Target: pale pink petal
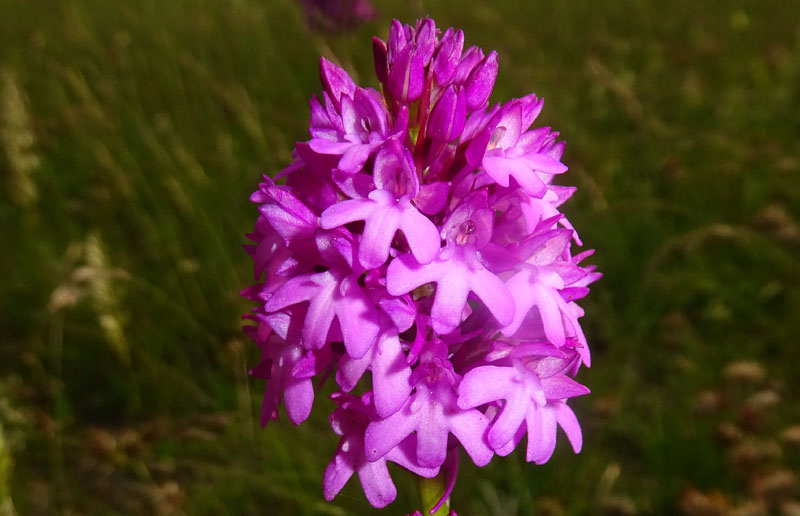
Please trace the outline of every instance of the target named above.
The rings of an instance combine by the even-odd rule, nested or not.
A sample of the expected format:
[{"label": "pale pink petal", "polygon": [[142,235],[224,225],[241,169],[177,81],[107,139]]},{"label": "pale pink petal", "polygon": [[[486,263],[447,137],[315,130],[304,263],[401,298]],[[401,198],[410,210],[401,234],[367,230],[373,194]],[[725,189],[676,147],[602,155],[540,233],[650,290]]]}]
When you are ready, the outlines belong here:
[{"label": "pale pink petal", "polygon": [[563,375],[552,376],[541,380],[542,389],[547,399],[563,399],[590,394],[590,390],[581,384],[570,378]]},{"label": "pale pink petal", "polygon": [[374,343],[378,335],[379,329],[379,317],[377,311],[369,298],[356,281],[349,278],[341,283],[335,305],[335,311],[342,333],[345,347],[349,355],[354,358],[359,358],[365,355]]},{"label": "pale pink petal", "polygon": [[482,166],[484,171],[498,184],[505,187],[509,186],[509,177],[510,171],[506,162],[511,161],[503,157],[489,156],[485,156],[482,161]]},{"label": "pale pink petal", "polygon": [[396,296],[404,294],[424,284],[438,280],[441,275],[445,272],[441,262],[435,261],[421,266],[411,254],[405,254],[392,260],[387,270],[386,276],[388,293]]},{"label": "pale pink petal", "polygon": [[525,434],[526,430],[526,426],[521,424],[520,426],[512,439],[500,448],[494,449],[494,451],[497,455],[505,457],[513,452],[521,441]]},{"label": "pale pink petal", "polygon": [[388,452],[385,457],[387,461],[391,461],[405,468],[419,476],[426,478],[434,478],[439,472],[439,467],[430,468],[421,466],[417,463],[415,456],[416,450],[416,435],[412,434],[399,444]]},{"label": "pale pink petal", "polygon": [[390,246],[396,232],[401,223],[402,212],[393,206],[386,206],[377,209],[367,218],[359,249],[359,262],[367,269],[376,268],[383,264],[388,257]]},{"label": "pale pink petal", "polygon": [[526,193],[534,197],[541,198],[546,192],[546,185],[536,173],[521,159],[508,159],[504,161],[510,175],[516,180]]},{"label": "pale pink petal", "polygon": [[421,408],[417,426],[417,459],[420,465],[428,467],[438,467],[444,462],[447,453],[448,427],[441,403],[432,403],[428,401],[425,407]]},{"label": "pale pink petal", "polygon": [[556,418],[558,423],[564,431],[575,453],[579,453],[581,450],[583,441],[581,428],[573,411],[564,403],[558,403],[555,408],[556,412]]},{"label": "pale pink petal", "polygon": [[525,391],[524,387],[521,383],[516,385],[517,392],[512,391],[501,410],[498,417],[493,422],[487,436],[489,444],[493,449],[499,449],[514,437],[515,434],[524,420],[528,407],[532,402],[530,398]]},{"label": "pale pink petal", "polygon": [[396,412],[406,401],[411,391],[409,380],[411,374],[411,370],[407,363],[406,357],[402,350],[396,329],[390,329],[383,334],[379,340],[373,355],[372,366],[374,401],[375,407],[380,417],[386,417]]},{"label": "pale pink petal", "polygon": [[282,238],[289,239],[308,238],[313,236],[314,228],[314,222],[302,219],[295,214],[276,204],[264,204],[259,209],[260,213],[268,220],[270,225],[279,233]]},{"label": "pale pink petal", "polygon": [[339,169],[344,172],[355,173],[362,169],[364,164],[367,160],[371,152],[371,146],[368,144],[352,144],[344,153],[338,164]]},{"label": "pale pink petal", "polygon": [[[535,409],[528,412],[528,444],[526,458],[529,462],[533,462],[537,464],[543,464],[547,462],[553,454],[556,443],[556,435],[557,425],[554,411],[546,407],[537,406]],[[536,423],[532,426],[530,420],[531,413],[535,414]]]},{"label": "pale pink petal", "polygon": [[447,334],[457,327],[461,322],[464,308],[469,292],[468,273],[456,264],[452,264],[450,274],[438,280],[434,302],[431,311],[432,324],[434,331],[440,334]]},{"label": "pale pink petal", "polygon": [[372,358],[371,354],[368,353],[357,359],[352,358],[349,354],[345,354],[340,360],[338,366],[335,377],[337,383],[343,392],[348,392],[352,390],[369,367]]},{"label": "pale pink petal", "polygon": [[376,209],[376,205],[373,201],[364,199],[355,199],[340,202],[329,207],[321,215],[320,220],[322,228],[327,229],[331,229],[355,221],[364,220],[370,216]]},{"label": "pale pink petal", "polygon": [[477,466],[482,467],[489,463],[493,455],[492,451],[487,445],[485,441],[484,436],[488,423],[488,419],[480,412],[476,410],[470,410],[457,412],[449,416],[448,421],[449,429],[462,445],[473,461]]},{"label": "pale pink petal", "polygon": [[353,446],[352,444],[343,439],[336,454],[333,459],[326,468],[323,478],[323,492],[326,500],[331,501],[341,490],[346,484],[356,470],[352,462],[351,454],[345,453],[342,450],[343,445]]},{"label": "pale pink petal", "polygon": [[[556,346],[560,347],[564,345],[565,339],[564,325],[561,312],[550,288],[544,287],[540,284],[537,284],[533,287],[536,298],[536,305],[539,310],[543,324],[545,333],[549,341]],[[555,293],[556,297],[559,294]]]},{"label": "pale pink petal", "polygon": [[416,429],[419,412],[414,413],[410,409],[411,402],[407,402],[405,406],[387,418],[371,422],[367,427],[365,437],[365,455],[368,461],[376,461],[386,454]]},{"label": "pale pink petal", "polygon": [[319,292],[320,288],[319,284],[314,279],[314,275],[306,275],[302,276],[298,276],[289,280],[280,287],[270,298],[263,308],[268,312],[274,312],[288,306],[308,300],[312,298]]},{"label": "pale pink petal", "polygon": [[527,154],[522,158],[529,167],[535,171],[550,174],[560,174],[566,171],[568,167],[559,161],[545,154],[534,153],[536,154]]},{"label": "pale pink petal", "polygon": [[402,231],[417,262],[421,264],[426,264],[432,261],[438,253],[440,248],[440,238],[439,231],[429,218],[423,215],[412,207],[408,207],[403,213],[399,226]]},{"label": "pale pink petal", "polygon": [[439,212],[445,205],[451,184],[444,182],[435,182],[420,185],[418,194],[414,199],[414,203],[418,206],[421,212],[427,215],[433,215]]},{"label": "pale pink petal", "polygon": [[310,146],[313,151],[322,154],[338,155],[342,154],[353,145],[352,142],[340,141],[324,138],[315,138],[310,141]]},{"label": "pale pink petal", "polygon": [[512,379],[519,374],[514,368],[488,365],[478,367],[468,372],[463,378],[458,388],[458,406],[463,409],[473,408],[493,401],[506,398],[509,389],[513,387]]},{"label": "pale pink petal", "polygon": [[375,462],[368,462],[359,468],[358,473],[365,495],[372,506],[376,508],[382,508],[392,502],[396,497],[396,490],[389,473],[385,460],[380,460]]},{"label": "pale pink petal", "polygon": [[304,346],[310,349],[319,349],[324,345],[331,325],[335,315],[335,310],[333,300],[333,294],[336,286],[334,282],[331,282],[319,287],[317,293],[310,303],[307,311],[302,332],[303,336]]},{"label": "pale pink petal", "polygon": [[288,416],[291,421],[297,426],[307,419],[312,408],[314,397],[314,391],[311,379],[295,379],[284,387],[284,399]]},{"label": "pale pink petal", "polygon": [[[515,146],[519,139],[521,133],[522,113],[522,106],[518,103],[514,103],[507,109],[498,123],[496,131],[502,135],[494,142],[494,146],[506,149]],[[498,129],[503,129],[499,132]]]},{"label": "pale pink petal", "polygon": [[515,309],[512,321],[502,329],[502,333],[508,337],[513,336],[518,330],[534,303],[533,289],[531,287],[531,278],[532,272],[530,268],[525,268],[510,278],[506,283],[506,287],[511,294],[515,304]]},{"label": "pale pink petal", "polygon": [[485,269],[479,269],[481,270],[473,271],[469,280],[469,285],[473,292],[481,299],[492,314],[503,327],[510,324],[514,318],[515,308],[514,299],[505,284],[494,274]]}]

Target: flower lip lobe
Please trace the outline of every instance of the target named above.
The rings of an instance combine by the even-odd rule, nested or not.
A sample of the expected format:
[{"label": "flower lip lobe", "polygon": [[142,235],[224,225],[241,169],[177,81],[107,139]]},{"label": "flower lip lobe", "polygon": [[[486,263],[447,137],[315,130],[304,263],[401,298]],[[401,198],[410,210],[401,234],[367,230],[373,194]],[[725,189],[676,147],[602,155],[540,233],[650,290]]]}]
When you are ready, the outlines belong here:
[{"label": "flower lip lobe", "polygon": [[367,501],[377,509],[390,504],[398,495],[387,465],[390,461],[424,478],[447,476],[446,499],[455,484],[459,447],[480,467],[515,450],[525,440],[525,460],[541,465],[553,456],[559,426],[576,454],[583,444],[580,426],[569,405],[572,398],[589,394],[589,389],[574,379],[582,367],[590,365],[589,345],[579,322],[585,311],[578,304],[601,274],[583,262],[592,252],[574,252],[582,240],[560,209],[576,189],[553,184],[553,178],[568,169],[561,160],[566,146],[551,128],[534,126],[544,102],[534,94],[491,106],[489,102],[499,68],[498,52],[465,46],[464,32],[453,28],[439,31],[430,18],[409,26],[393,20],[387,41],[372,39],[373,60],[381,91],[359,86],[343,68],[323,58],[319,62],[321,91],[310,100],[309,140],[296,143],[291,163],[272,179],[266,176],[250,200],[258,206],[257,220],[245,249],[252,258],[256,283],[240,293],[254,304],[244,331],[261,350],[261,359],[249,374],[266,381],[261,417],[263,425],[277,420],[282,409],[294,425],[309,418],[318,390],[325,381],[333,383],[335,408],[328,420],[340,443],[322,476],[323,494],[330,501],[357,475]]}]

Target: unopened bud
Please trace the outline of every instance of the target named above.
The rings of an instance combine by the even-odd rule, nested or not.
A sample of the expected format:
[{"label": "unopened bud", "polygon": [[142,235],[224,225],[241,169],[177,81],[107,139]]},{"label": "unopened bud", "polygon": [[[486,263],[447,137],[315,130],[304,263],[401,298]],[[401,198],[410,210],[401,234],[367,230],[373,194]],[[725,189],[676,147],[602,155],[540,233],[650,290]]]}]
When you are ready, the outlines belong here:
[{"label": "unopened bud", "polygon": [[373,46],[373,54],[375,71],[378,79],[381,83],[386,83],[388,80],[388,67],[387,48],[385,42],[374,36],[372,40]]},{"label": "unopened bud", "polygon": [[412,44],[406,46],[400,53],[392,64],[389,74],[388,87],[391,94],[394,98],[404,102],[412,102],[421,96],[424,84],[424,71],[423,56],[416,46]]},{"label": "unopened bud", "polygon": [[438,84],[443,86],[449,84],[455,75],[463,51],[464,37],[463,31],[449,28],[443,36],[433,61],[433,68],[434,76]]},{"label": "unopened bud", "polygon": [[493,89],[498,71],[498,59],[496,51],[493,51],[481,61],[470,74],[465,83],[466,106],[468,111],[473,111],[485,105]]},{"label": "unopened bud", "polygon": [[465,123],[466,113],[465,96],[456,92],[456,87],[451,85],[445,91],[434,107],[428,120],[427,129],[427,134],[431,139],[442,142],[447,142],[451,141],[461,134]]}]

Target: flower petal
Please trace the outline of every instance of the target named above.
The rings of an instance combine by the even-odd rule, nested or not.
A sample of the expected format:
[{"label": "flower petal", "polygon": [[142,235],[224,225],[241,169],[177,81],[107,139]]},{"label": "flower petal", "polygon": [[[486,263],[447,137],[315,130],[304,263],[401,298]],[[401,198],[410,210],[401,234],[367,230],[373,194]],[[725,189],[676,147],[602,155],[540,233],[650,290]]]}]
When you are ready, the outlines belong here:
[{"label": "flower petal", "polygon": [[505,326],[511,323],[514,317],[515,309],[514,299],[505,284],[494,274],[485,269],[482,269],[472,272],[469,283],[471,289],[481,300],[500,324],[501,326]]},{"label": "flower petal", "polygon": [[498,416],[492,424],[487,435],[487,439],[490,446],[494,449],[500,449],[513,438],[515,434],[524,420],[528,406],[531,402],[530,397],[526,395],[524,387],[520,384],[517,384],[517,389],[524,392],[513,392],[506,401]]},{"label": "flower petal", "polygon": [[346,278],[341,284],[338,295],[336,296],[335,311],[342,333],[345,347],[349,355],[354,358],[359,358],[364,356],[374,343],[378,335],[379,329],[379,316],[370,299],[353,278]]},{"label": "flower petal", "polygon": [[458,388],[458,406],[463,409],[475,407],[497,400],[505,399],[509,390],[514,388],[513,378],[518,374],[514,368],[487,365],[478,367],[469,371],[463,378]]},{"label": "flower petal", "polygon": [[335,375],[335,379],[340,388],[344,392],[348,392],[352,390],[370,365],[372,357],[368,354],[356,359],[347,354],[343,354],[345,355],[340,359],[337,370]]},{"label": "flower petal", "polygon": [[393,206],[385,206],[374,210],[371,215],[367,218],[359,249],[359,262],[367,269],[377,268],[387,260],[392,241],[397,230],[401,223],[401,216],[402,212]]},{"label": "flower petal", "polygon": [[453,266],[450,274],[438,280],[434,302],[431,311],[432,324],[434,331],[440,334],[448,334],[461,323],[464,307],[466,303],[469,291],[469,284],[467,272],[461,267]]},{"label": "flower petal", "polygon": [[421,408],[417,428],[417,459],[420,465],[428,467],[436,467],[442,465],[447,455],[448,426],[441,403],[432,402],[428,400],[425,406]]},{"label": "flower petal", "polygon": [[284,388],[284,399],[288,416],[295,425],[299,425],[308,418],[313,405],[314,395],[314,391],[311,379],[294,379]]},{"label": "flower petal", "polygon": [[352,144],[343,154],[338,165],[339,170],[349,173],[355,173],[362,169],[372,150],[371,144]]},{"label": "flower petal", "polygon": [[448,423],[449,429],[459,441],[477,466],[482,467],[489,463],[494,454],[485,442],[484,436],[488,423],[488,419],[481,413],[477,410],[470,410],[468,411],[461,411],[449,416]]},{"label": "flower petal", "polygon": [[402,230],[412,252],[418,263],[423,264],[429,263],[435,258],[439,251],[440,247],[440,238],[438,229],[428,218],[420,213],[414,207],[409,207],[403,211],[399,227]]},{"label": "flower petal", "polygon": [[320,286],[315,297],[311,299],[305,319],[302,333],[304,346],[310,349],[319,349],[324,345],[331,325],[335,315],[335,310],[333,300],[333,294],[336,286],[334,281]]},{"label": "flower petal", "polygon": [[354,199],[337,203],[326,209],[320,216],[321,227],[325,229],[331,229],[354,221],[363,220],[367,218],[376,210],[377,206],[373,201],[364,199]]},{"label": "flower petal", "polygon": [[575,453],[580,453],[582,446],[582,432],[577,419],[573,411],[564,403],[558,403],[556,406],[556,418],[559,425],[564,431]]},{"label": "flower petal", "polygon": [[436,261],[428,264],[422,265],[410,254],[404,254],[392,260],[389,265],[386,275],[387,284],[386,285],[388,293],[396,296],[404,294],[424,284],[436,281],[442,273],[441,263]]},{"label": "flower petal", "polygon": [[350,455],[342,450],[346,445],[353,446],[348,442],[347,438],[343,438],[333,459],[326,468],[323,478],[323,492],[326,500],[331,501],[341,490],[346,484],[351,477],[355,470]]},{"label": "flower petal", "polygon": [[405,355],[402,350],[396,329],[391,329],[383,333],[374,351],[372,364],[374,403],[379,416],[386,417],[398,411],[407,400],[411,390],[409,379],[411,375],[411,370],[407,363]]},{"label": "flower petal", "polygon": [[376,461],[385,455],[416,429],[419,413],[410,411],[410,406],[414,401],[408,401],[404,407],[387,418],[374,421],[367,426],[365,437],[365,455],[368,461]]},{"label": "flower petal", "polygon": [[372,506],[376,508],[382,508],[392,502],[396,497],[396,488],[391,479],[385,460],[379,460],[375,462],[367,462],[359,468],[358,473],[365,495]]}]

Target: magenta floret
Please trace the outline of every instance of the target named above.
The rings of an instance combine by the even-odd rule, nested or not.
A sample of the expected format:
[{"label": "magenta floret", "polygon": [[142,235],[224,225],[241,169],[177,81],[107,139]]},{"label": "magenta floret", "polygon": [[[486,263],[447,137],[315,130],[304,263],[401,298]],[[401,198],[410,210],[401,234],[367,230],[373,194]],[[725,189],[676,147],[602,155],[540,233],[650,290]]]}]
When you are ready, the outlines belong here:
[{"label": "magenta floret", "polygon": [[477,466],[484,466],[496,455],[508,455],[526,438],[526,459],[539,465],[549,460],[555,447],[557,427],[561,427],[576,454],[582,447],[582,432],[568,401],[590,391],[573,379],[581,367],[591,365],[588,345],[578,319],[584,314],[577,303],[601,275],[580,262],[592,252],[571,253],[582,241],[559,208],[576,189],[553,184],[553,178],[568,169],[561,160],[565,145],[549,127],[533,127],[543,102],[534,94],[490,107],[488,102],[498,73],[498,54],[473,47],[464,50],[464,33],[451,28],[441,33],[429,18],[410,26],[394,21],[388,42],[373,38],[374,63],[382,91],[358,86],[343,69],[323,58],[319,67],[323,93],[311,100],[310,139],[296,144],[293,162],[273,179],[266,177],[252,197],[260,212],[246,249],[253,258],[257,283],[241,293],[255,303],[246,331],[262,351],[262,361],[250,373],[267,381],[261,424],[277,419],[282,402],[292,423],[299,424],[309,417],[320,382],[331,378],[338,387],[330,426],[342,440],[323,477],[324,495],[330,501],[355,473],[370,503],[377,508],[389,504],[397,495],[385,462],[391,461],[423,477],[447,474],[447,497],[456,479],[458,447],[462,447]]}]

